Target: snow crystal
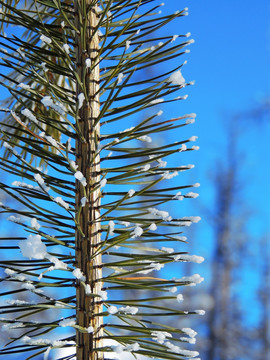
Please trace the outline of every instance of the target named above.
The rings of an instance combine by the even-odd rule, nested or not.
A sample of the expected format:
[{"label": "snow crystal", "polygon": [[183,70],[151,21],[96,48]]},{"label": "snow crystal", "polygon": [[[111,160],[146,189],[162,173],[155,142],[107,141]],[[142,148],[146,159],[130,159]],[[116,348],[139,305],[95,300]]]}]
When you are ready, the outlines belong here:
[{"label": "snow crystal", "polygon": [[81,182],[79,183],[83,184],[81,185],[85,187],[87,184],[86,179],[83,174],[79,171],[77,171],[74,175],[77,180]]},{"label": "snow crystal", "polygon": [[69,209],[69,204],[66,202],[60,197],[56,197],[52,200],[54,201],[63,207],[67,210]]},{"label": "snow crystal", "polygon": [[198,263],[198,264],[202,263],[205,259],[201,256],[193,255],[183,254],[179,255],[181,254],[177,255],[176,254],[174,258],[175,260],[176,261],[181,261],[179,260],[190,262]]},{"label": "snow crystal", "polygon": [[201,217],[197,216],[188,216],[190,217],[186,217],[182,218],[183,221],[190,220],[191,222],[198,223],[201,219]]},{"label": "snow crystal", "polygon": [[17,273],[13,270],[8,268],[7,268],[3,271],[9,276],[12,276]]},{"label": "snow crystal", "polygon": [[7,220],[10,221],[15,222],[13,223],[21,224],[22,223],[22,219],[19,217],[17,217],[12,215],[8,217]]},{"label": "snow crystal", "polygon": [[173,199],[182,200],[184,199],[184,196],[181,195],[181,192],[177,192],[175,196],[173,196]]},{"label": "snow crystal", "polygon": [[153,231],[157,230],[157,227],[155,223],[153,223],[149,226],[149,230]]},{"label": "snow crystal", "polygon": [[61,23],[61,27],[64,28],[65,26],[65,22],[63,20]]},{"label": "snow crystal", "polygon": [[4,142],[3,145],[6,149],[8,149],[12,150],[12,147],[6,142]]},{"label": "snow crystal", "polygon": [[155,99],[150,102],[149,104],[151,104],[151,105],[160,103],[164,102],[164,99],[162,98],[158,98],[160,99]]},{"label": "snow crystal", "polygon": [[179,337],[180,341],[187,342],[191,344],[195,344],[196,343],[196,339],[195,338],[181,337],[180,338]]},{"label": "snow crystal", "polygon": [[70,51],[70,48],[68,44],[64,44],[63,47],[63,49],[68,55]]},{"label": "snow crystal", "polygon": [[131,237],[134,238],[141,236],[143,233],[143,229],[139,226],[137,224],[134,230],[131,234]]},{"label": "snow crystal", "polygon": [[161,251],[163,251],[170,254],[175,252],[176,251],[172,248],[163,247],[162,246]]},{"label": "snow crystal", "polygon": [[197,140],[198,138],[198,136],[193,136],[189,138],[188,141],[193,142]]},{"label": "snow crystal", "polygon": [[192,338],[194,338],[197,334],[197,332],[190,328],[182,328],[181,331],[182,331],[186,334]]},{"label": "snow crystal", "polygon": [[34,175],[35,180],[37,181],[39,185],[43,185],[44,184],[44,180],[39,173],[38,173]]},{"label": "snow crystal", "polygon": [[134,351],[138,351],[140,349],[140,345],[138,343],[135,343],[127,345],[124,349],[124,351],[132,352]]},{"label": "snow crystal", "polygon": [[109,231],[109,235],[113,235],[114,233],[115,223],[111,220],[110,219],[108,226]]},{"label": "snow crystal", "polygon": [[130,224],[130,222],[123,221],[119,221],[119,224],[124,225],[126,227],[128,227]]},{"label": "snow crystal", "polygon": [[191,35],[191,33],[189,32],[188,33],[187,32],[185,36],[187,37],[190,37]]},{"label": "snow crystal", "polygon": [[40,226],[41,226],[38,222],[36,218],[32,218],[30,222],[31,223],[31,227],[37,230],[39,230]]},{"label": "snow crystal", "polygon": [[97,295],[98,295],[103,299],[101,300],[105,300],[103,301],[107,300],[108,296],[106,291],[99,290],[97,293]]},{"label": "snow crystal", "polygon": [[86,68],[90,68],[91,66],[91,59],[89,58],[88,57],[85,61]]},{"label": "snow crystal", "polygon": [[169,288],[168,291],[172,293],[178,292],[177,291],[177,287],[174,286],[174,287]]},{"label": "snow crystal", "polygon": [[187,146],[184,144],[182,144],[180,149],[178,150],[181,151],[186,151],[187,150]]},{"label": "snow crystal", "polygon": [[90,326],[86,329],[88,333],[93,333],[94,332],[94,328],[91,326]]},{"label": "snow crystal", "polygon": [[197,193],[191,192],[187,192],[189,193],[185,194],[185,197],[194,198],[196,198],[200,195]]},{"label": "snow crystal", "polygon": [[171,74],[168,80],[168,81],[174,85],[178,85],[181,86],[185,84],[185,80],[180,70],[176,71],[175,73]]},{"label": "snow crystal", "polygon": [[105,187],[105,186],[107,183],[107,179],[103,178],[100,182],[100,188]]},{"label": "snow crystal", "polygon": [[151,167],[151,165],[149,164],[147,164],[141,167],[141,171],[148,171]]},{"label": "snow crystal", "polygon": [[88,284],[86,284],[85,289],[85,294],[89,296],[89,294],[90,296],[92,292],[91,291],[90,285]]},{"label": "snow crystal", "polygon": [[111,349],[116,353],[119,354],[123,352],[124,350],[124,346],[120,344],[116,345],[111,345]]},{"label": "snow crystal", "polygon": [[41,240],[41,236],[39,235],[29,235],[27,239],[28,240],[23,240],[19,242],[19,246],[23,256],[32,259],[32,258],[37,259],[43,259],[47,256],[46,246]]},{"label": "snow crystal", "polygon": [[83,274],[79,268],[75,268],[72,273],[74,276],[75,277],[79,280],[81,281],[85,281],[86,279],[86,278]]},{"label": "snow crystal", "polygon": [[121,307],[117,310],[123,312],[126,314],[129,314],[134,315],[138,312],[138,308],[137,307],[125,306],[126,307]]},{"label": "snow crystal", "polygon": [[55,104],[50,96],[45,96],[41,99],[41,103],[45,106],[51,107],[53,109],[61,115],[64,116],[66,112],[65,106],[58,102]]},{"label": "snow crystal", "polygon": [[180,36],[178,35],[174,35],[172,38],[171,42],[173,42]]},{"label": "snow crystal", "polygon": [[77,170],[78,166],[75,161],[74,162],[73,160],[69,162],[72,169],[73,169]]},{"label": "snow crystal", "polygon": [[156,341],[161,344],[164,344],[165,340],[170,337],[171,338],[172,336],[173,335],[167,332],[161,331],[154,331],[152,333],[151,332],[152,340]]},{"label": "snow crystal", "polygon": [[128,50],[131,44],[131,41],[127,40],[125,46],[125,50]]},{"label": "snow crystal", "polygon": [[78,109],[81,109],[83,105],[83,103],[85,99],[85,97],[83,93],[80,93],[78,96]]},{"label": "snow crystal", "polygon": [[29,85],[23,83],[19,83],[18,86],[18,87],[22,87],[20,88],[27,90],[31,89]]},{"label": "snow crystal", "polygon": [[112,315],[117,313],[118,311],[117,307],[112,305],[113,306],[111,306],[106,310],[110,313],[108,314],[112,314]]},{"label": "snow crystal", "polygon": [[44,35],[42,35],[41,34],[40,39],[42,42],[42,43],[51,44],[52,40],[48,37]]},{"label": "snow crystal", "polygon": [[24,327],[24,324],[21,322],[17,322],[13,323],[9,323],[2,326],[2,331],[10,331],[12,329],[20,328]]},{"label": "snow crystal", "polygon": [[31,291],[35,290],[35,286],[31,283],[29,282],[25,282],[27,283],[23,283],[21,286],[21,288],[23,288]]},{"label": "snow crystal", "polygon": [[176,281],[183,282],[189,282],[191,283],[190,286],[193,286],[200,283],[204,281],[204,278],[202,277],[198,274],[193,274],[195,275],[183,277],[179,279],[174,280]]},{"label": "snow crystal", "polygon": [[194,150],[199,150],[201,148],[198,146],[192,146],[191,149]]},{"label": "snow crystal", "polygon": [[200,183],[196,183],[192,186],[195,187],[200,187]]},{"label": "snow crystal", "polygon": [[84,207],[87,201],[87,198],[85,197],[83,197],[80,202],[81,202],[81,206]]},{"label": "snow crystal", "polygon": [[64,319],[59,322],[59,326],[64,327],[72,326],[76,325],[76,320],[74,319]]},{"label": "snow crystal", "polygon": [[51,347],[48,347],[46,351],[45,351],[43,356],[43,360],[48,360],[50,351],[51,351]]},{"label": "snow crystal", "polygon": [[182,302],[184,299],[182,294],[179,294],[176,296],[177,302]]},{"label": "snow crystal", "polygon": [[195,313],[202,316],[205,315],[205,311],[203,310],[195,310]]},{"label": "snow crystal", "polygon": [[163,111],[161,109],[157,114],[157,116],[161,116],[163,113]]},{"label": "snow crystal", "polygon": [[135,190],[131,189],[128,191],[128,196],[131,197],[135,194]]},{"label": "snow crystal", "polygon": [[152,138],[150,136],[144,135],[145,136],[141,136],[137,138],[138,140],[150,143],[152,142]]},{"label": "snow crystal", "polygon": [[37,119],[30,110],[26,109],[22,109],[24,110],[21,110],[21,113],[25,116],[30,120],[35,123],[39,122],[38,121]]},{"label": "snow crystal", "polygon": [[176,171],[175,171],[171,173],[169,171],[165,171],[161,176],[165,179],[171,179],[177,176],[178,176],[178,172]]},{"label": "snow crystal", "polygon": [[117,79],[117,84],[120,84],[123,80],[124,76],[125,77],[123,73],[119,73]]},{"label": "snow crystal", "polygon": [[162,211],[155,208],[148,208],[147,211],[153,215],[163,219],[165,221],[171,221],[172,219],[172,218],[167,211]]}]

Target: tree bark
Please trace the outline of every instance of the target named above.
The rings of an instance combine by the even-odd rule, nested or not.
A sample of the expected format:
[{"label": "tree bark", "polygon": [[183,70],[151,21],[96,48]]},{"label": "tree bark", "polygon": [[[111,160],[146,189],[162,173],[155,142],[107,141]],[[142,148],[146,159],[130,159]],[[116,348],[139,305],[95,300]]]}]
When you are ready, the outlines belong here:
[{"label": "tree bark", "polygon": [[[95,252],[101,240],[101,229],[99,220],[100,214],[100,192],[99,188],[100,176],[100,159],[97,155],[99,142],[99,124],[97,120],[100,112],[99,91],[99,61],[98,57],[99,39],[96,29],[98,22],[96,7],[90,0],[74,1],[76,26],[78,30],[76,37],[76,58],[78,79],[76,89],[77,96],[82,93],[86,94],[82,107],[78,110],[77,125],[82,136],[76,140],[76,162],[79,170],[86,179],[87,183],[85,187],[78,181],[76,181],[76,214],[77,218],[76,241],[76,267],[80,269],[86,278],[85,283],[91,287],[91,295],[86,295],[84,284],[78,279],[76,293],[76,305],[77,325],[84,328],[93,327],[94,331],[90,333],[77,330],[76,338],[77,350],[77,360],[103,360],[103,353],[96,349],[102,347],[103,324],[102,319],[99,315],[102,311],[102,305],[101,298],[92,294],[98,294],[102,286],[102,269],[101,255],[95,257]],[[83,196],[87,198],[86,206],[81,207],[81,200]],[[86,58],[91,59],[91,68],[87,67],[85,62]]]}]

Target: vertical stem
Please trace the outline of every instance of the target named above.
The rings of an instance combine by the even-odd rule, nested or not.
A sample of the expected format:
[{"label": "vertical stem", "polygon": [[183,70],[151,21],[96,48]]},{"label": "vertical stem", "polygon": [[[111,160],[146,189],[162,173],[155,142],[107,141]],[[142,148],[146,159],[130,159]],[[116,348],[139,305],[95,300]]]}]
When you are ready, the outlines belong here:
[{"label": "vertical stem", "polygon": [[[77,220],[81,229],[76,231],[76,265],[86,277],[85,283],[89,284],[92,294],[98,294],[102,286],[101,256],[93,256],[96,248],[100,243],[101,229],[98,219],[100,215],[100,189],[94,190],[100,180],[100,159],[97,155],[99,140],[99,125],[94,126],[100,112],[100,107],[98,91],[99,87],[99,76],[98,55],[99,41],[98,34],[95,30],[98,20],[95,7],[90,0],[74,1],[76,24],[78,31],[76,35],[77,65],[77,73],[81,83],[77,82],[76,96],[82,93],[87,95],[82,107],[79,109],[77,123],[83,138],[77,138],[76,145],[76,160],[78,169],[85,177],[87,181],[86,188],[77,180],[76,187],[76,206]],[[77,360],[103,360],[102,352],[95,350],[102,346],[102,332],[103,326],[101,313],[102,307],[101,298],[86,295],[85,288],[80,281],[77,281],[76,299],[77,309],[77,325],[86,328],[93,327],[94,333],[77,331],[76,337],[77,351]],[[80,202],[85,195],[87,199],[87,203],[79,212]],[[85,63],[86,58],[91,59],[92,68],[86,68]]]}]

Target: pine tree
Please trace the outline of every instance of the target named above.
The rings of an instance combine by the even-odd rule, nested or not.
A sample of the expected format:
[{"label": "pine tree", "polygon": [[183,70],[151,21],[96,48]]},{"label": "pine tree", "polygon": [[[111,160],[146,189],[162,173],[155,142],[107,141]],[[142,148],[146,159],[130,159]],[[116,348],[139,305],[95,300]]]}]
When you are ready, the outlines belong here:
[{"label": "pine tree", "polygon": [[[185,344],[195,335],[191,330],[172,327],[161,320],[165,317],[185,316],[204,312],[178,310],[182,295],[176,293],[181,286],[198,284],[203,279],[198,275],[180,278],[161,278],[150,273],[176,261],[202,261],[201,257],[188,255],[186,249],[158,248],[166,242],[184,243],[183,228],[198,221],[198,217],[174,218],[163,205],[192,196],[190,192],[183,196],[179,191],[199,184],[168,186],[168,180],[193,166],[166,167],[165,158],[189,150],[196,150],[197,146],[187,147],[194,137],[171,143],[152,145],[150,135],[160,135],[166,140],[168,133],[194,122],[194,113],[167,120],[163,118],[162,111],[154,112],[158,103],[184,100],[185,96],[171,97],[174,93],[191,84],[185,82],[181,72],[182,63],[174,68],[172,60],[185,53],[184,48],[191,42],[186,39],[189,35],[163,36],[160,30],[172,21],[177,21],[187,14],[185,9],[170,15],[162,15],[155,0],[120,1],[84,0],[62,2],[58,0],[16,1],[0,1],[2,21],[1,46],[2,85],[11,93],[2,106],[1,142],[5,150],[0,163],[1,169],[10,174],[12,185],[1,182],[1,189],[8,197],[16,200],[18,206],[13,208],[1,203],[1,213],[8,214],[10,220],[21,226],[23,235],[0,239],[9,257],[0,263],[5,275],[2,283],[13,283],[16,290],[2,290],[2,296],[17,295],[1,307],[3,329],[12,331],[9,344],[1,350],[0,355],[18,354],[25,359],[39,357],[56,359],[58,348],[73,348],[77,360],[98,360],[129,352],[138,357],[143,356],[162,359],[185,359],[197,357],[198,352],[185,349]],[[20,294],[31,293],[33,301],[19,300]],[[137,298],[129,298],[130,290],[136,290]],[[72,359],[73,355],[61,355],[61,359]],[[142,142],[148,142],[150,146],[144,147]],[[161,65],[166,62],[166,73]]]}]

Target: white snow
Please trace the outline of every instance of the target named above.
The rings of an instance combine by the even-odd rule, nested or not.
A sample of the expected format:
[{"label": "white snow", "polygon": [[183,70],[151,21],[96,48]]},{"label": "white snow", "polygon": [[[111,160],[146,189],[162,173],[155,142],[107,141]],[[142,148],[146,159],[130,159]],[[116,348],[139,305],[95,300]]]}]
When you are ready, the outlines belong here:
[{"label": "white snow", "polygon": [[123,313],[128,314],[135,315],[138,311],[139,309],[137,307],[129,306],[124,306],[126,307],[121,307],[117,310],[120,312],[125,312]]},{"label": "white snow", "polygon": [[63,47],[63,49],[68,55],[70,51],[70,48],[68,44],[64,44]]},{"label": "white snow", "polygon": [[128,196],[131,197],[135,194],[135,190],[131,189],[128,191]]},{"label": "white snow", "polygon": [[108,179],[104,178],[100,181],[100,188],[105,187],[106,183],[107,185],[107,180]]},{"label": "white snow", "polygon": [[194,198],[196,198],[200,195],[197,193],[191,192],[187,192],[189,193],[185,194],[185,197]]},{"label": "white snow", "polygon": [[38,222],[36,218],[32,218],[30,222],[31,223],[31,227],[37,230],[39,230],[40,226],[41,226]]},{"label": "white snow", "polygon": [[42,42],[43,43],[47,44],[51,44],[52,40],[48,37],[44,35],[42,35],[41,34],[40,39]]},{"label": "white snow", "polygon": [[107,309],[107,310],[109,314],[113,315],[117,313],[118,311],[117,307],[112,305]]},{"label": "white snow", "polygon": [[156,341],[161,344],[165,344],[164,343],[167,338],[171,338],[172,336],[173,335],[169,333],[164,331],[154,331],[152,333],[151,332],[152,340]]},{"label": "white snow", "polygon": [[86,197],[83,197],[80,202],[81,202],[81,206],[84,207],[86,205],[87,199]]},{"label": "white snow", "polygon": [[126,76],[122,73],[119,73],[117,79],[117,84],[119,84],[124,80],[122,79]]},{"label": "white snow", "polygon": [[178,85],[181,86],[185,84],[185,80],[180,70],[176,71],[175,73],[171,74],[168,80],[168,81],[174,85]]},{"label": "white snow", "polygon": [[101,300],[106,301],[108,297],[107,292],[105,291],[100,290],[97,292],[97,296],[98,295],[103,299]]},{"label": "white snow", "polygon": [[56,197],[52,200],[57,203],[63,207],[67,210],[69,209],[69,204],[66,202],[60,197]]},{"label": "white snow", "polygon": [[83,105],[84,99],[85,101],[85,97],[84,93],[80,93],[78,96],[78,109],[81,109]]},{"label": "white snow", "polygon": [[144,135],[142,136],[141,136],[137,138],[138,140],[150,143],[152,142],[152,138],[150,136]]},{"label": "white snow", "polygon": [[177,255],[174,256],[175,261],[179,261],[183,260],[182,261],[198,263],[198,264],[202,263],[205,259],[201,256],[193,255],[183,254],[179,255],[181,254]]},{"label": "white snow", "polygon": [[25,116],[30,120],[35,123],[39,122],[38,121],[37,119],[29,109],[25,109],[21,110],[21,113]]},{"label": "white snow", "polygon": [[77,171],[74,175],[77,180],[81,182],[79,183],[83,184],[81,185],[85,187],[87,184],[86,179],[83,174],[79,171]]},{"label": "white snow", "polygon": [[68,327],[68,326],[72,327],[72,326],[76,325],[76,320],[74,319],[64,319],[59,322],[59,326],[64,327]]},{"label": "white snow", "polygon": [[20,88],[27,90],[31,89],[29,85],[23,83],[19,83],[18,86],[18,87],[22,87]]},{"label": "white snow", "polygon": [[156,104],[164,102],[164,99],[162,98],[158,98],[160,99],[155,99],[150,102],[149,104],[153,105]]},{"label": "white snow", "polygon": [[149,226],[149,230],[153,231],[157,230],[157,225],[154,223],[153,223]]},{"label": "white snow", "polygon": [[115,223],[111,220],[110,219],[108,226],[109,231],[109,235],[113,235],[114,233]]},{"label": "white snow", "polygon": [[89,58],[88,57],[85,61],[86,68],[90,68],[91,66],[91,59]]},{"label": "white snow", "polygon": [[79,280],[81,281],[85,281],[86,279],[86,278],[83,274],[79,268],[75,268],[72,273],[74,276],[75,277]]},{"label": "white snow", "polygon": [[133,232],[131,232],[131,237],[134,238],[141,236],[143,234],[143,230],[140,226],[136,225],[136,227],[135,227]]},{"label": "white snow", "polygon": [[22,219],[19,217],[17,217],[12,215],[8,217],[7,220],[15,223],[20,224],[22,223]]},{"label": "white snow", "polygon": [[39,235],[29,235],[27,239],[28,240],[23,240],[19,242],[19,246],[23,256],[32,259],[32,258],[37,259],[43,259],[46,257],[47,253],[46,246],[41,240],[41,236]]},{"label": "white snow", "polygon": [[179,294],[176,296],[177,302],[182,302],[184,299],[182,294]]}]

